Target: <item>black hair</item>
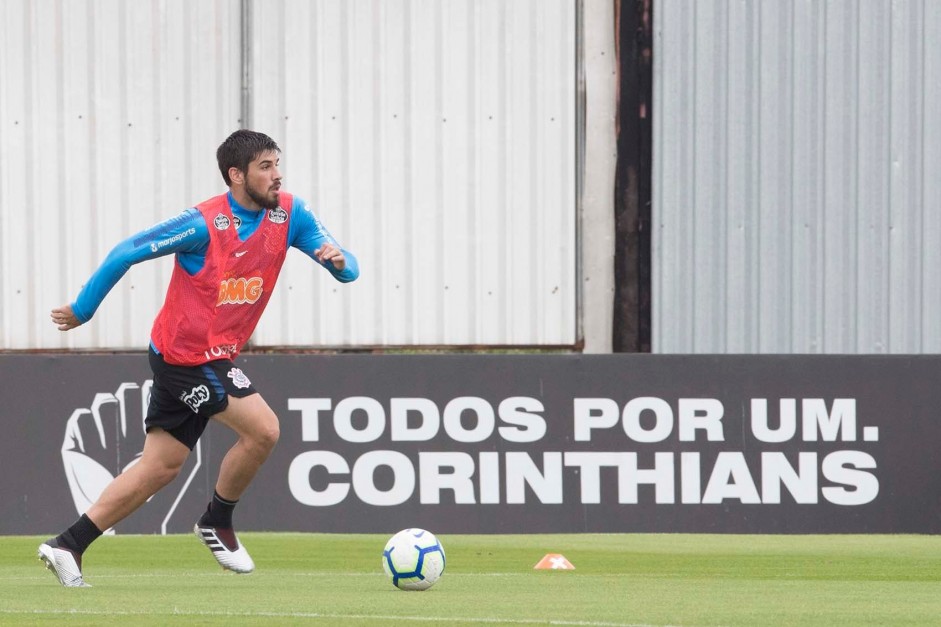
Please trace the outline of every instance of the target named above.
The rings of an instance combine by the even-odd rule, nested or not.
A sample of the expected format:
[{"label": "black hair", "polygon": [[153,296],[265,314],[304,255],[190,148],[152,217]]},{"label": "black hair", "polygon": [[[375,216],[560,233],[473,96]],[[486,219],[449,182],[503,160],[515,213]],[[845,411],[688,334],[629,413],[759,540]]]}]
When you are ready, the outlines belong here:
[{"label": "black hair", "polygon": [[247,172],[249,164],[263,152],[269,151],[282,152],[276,142],[265,134],[259,132],[242,129],[231,134],[217,149],[217,162],[223,178],[227,186],[231,186],[231,180],[229,174],[229,168],[234,167],[243,172]]}]

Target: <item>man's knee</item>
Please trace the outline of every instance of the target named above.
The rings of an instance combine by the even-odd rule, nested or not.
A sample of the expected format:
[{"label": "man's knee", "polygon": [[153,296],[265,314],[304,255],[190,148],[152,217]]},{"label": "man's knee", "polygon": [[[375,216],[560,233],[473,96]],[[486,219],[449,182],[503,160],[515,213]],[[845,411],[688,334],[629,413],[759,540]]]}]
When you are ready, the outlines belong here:
[{"label": "man's knee", "polygon": [[177,464],[160,464],[157,468],[157,477],[163,485],[166,485],[173,481],[179,474],[182,468],[182,464]]},{"label": "man's knee", "polygon": [[189,453],[185,446],[164,430],[160,429],[154,429],[148,434],[143,453],[138,463],[150,482],[157,485],[158,489],[174,480],[180,473]]},{"label": "man's knee", "polygon": [[267,453],[273,449],[279,440],[280,434],[280,428],[277,416],[269,409],[260,415],[253,425],[249,432],[244,436],[256,447]]},{"label": "man's knee", "polygon": [[173,481],[179,474],[182,468],[182,463],[178,463],[174,460],[159,458],[145,454],[137,464],[140,474],[137,475],[142,486],[149,486],[151,492],[155,492]]},{"label": "man's knee", "polygon": [[280,429],[279,422],[276,416],[272,413],[265,421],[259,432],[259,436],[258,441],[259,445],[269,451],[274,448],[278,441],[280,436]]},{"label": "man's knee", "polygon": [[217,420],[237,432],[242,444],[265,454],[269,453],[273,449],[279,438],[280,434],[279,422],[276,414],[257,393],[244,398],[230,397],[227,409],[213,417]]}]

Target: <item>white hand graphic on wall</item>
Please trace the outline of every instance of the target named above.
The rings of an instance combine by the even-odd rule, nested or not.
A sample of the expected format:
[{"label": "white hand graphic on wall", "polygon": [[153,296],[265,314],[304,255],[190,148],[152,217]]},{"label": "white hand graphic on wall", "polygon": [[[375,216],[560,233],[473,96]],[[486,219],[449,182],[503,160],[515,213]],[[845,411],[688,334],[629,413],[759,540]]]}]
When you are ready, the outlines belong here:
[{"label": "white hand graphic on wall", "polygon": [[[149,402],[152,380],[146,380],[142,385],[132,382],[122,383],[115,392],[96,393],[89,408],[76,408],[68,420],[61,451],[66,475],[77,513],[81,515],[99,498],[102,492],[115,476],[133,466],[140,459],[145,433],[144,420]],[[181,499],[201,466],[201,443],[197,444],[187,464],[191,469],[187,475],[184,467],[185,481],[173,500],[161,523],[161,533],[166,533],[167,525]]]}]

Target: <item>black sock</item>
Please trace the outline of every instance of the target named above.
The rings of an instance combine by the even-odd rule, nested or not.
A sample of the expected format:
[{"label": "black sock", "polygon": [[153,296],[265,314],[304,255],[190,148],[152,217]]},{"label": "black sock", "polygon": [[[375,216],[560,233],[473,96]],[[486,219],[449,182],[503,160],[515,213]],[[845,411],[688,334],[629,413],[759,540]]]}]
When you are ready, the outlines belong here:
[{"label": "black sock", "polygon": [[89,519],[87,515],[83,514],[80,519],[60,535],[56,537],[56,541],[60,547],[66,548],[79,555],[83,554],[84,552],[92,542],[102,535],[103,532]]},{"label": "black sock", "polygon": [[223,498],[218,493],[214,491],[213,498],[199,522],[199,525],[232,529],[232,513],[238,501],[231,501]]}]

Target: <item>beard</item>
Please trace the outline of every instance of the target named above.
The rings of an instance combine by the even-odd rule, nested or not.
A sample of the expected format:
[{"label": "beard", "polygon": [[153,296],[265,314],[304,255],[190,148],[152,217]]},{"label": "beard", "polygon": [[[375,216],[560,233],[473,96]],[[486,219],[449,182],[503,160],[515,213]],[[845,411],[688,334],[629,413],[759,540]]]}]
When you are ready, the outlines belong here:
[{"label": "beard", "polygon": [[250,185],[246,184],[245,189],[246,193],[250,198],[264,209],[273,209],[279,207],[279,194],[278,190],[272,190],[266,194],[254,188]]}]

